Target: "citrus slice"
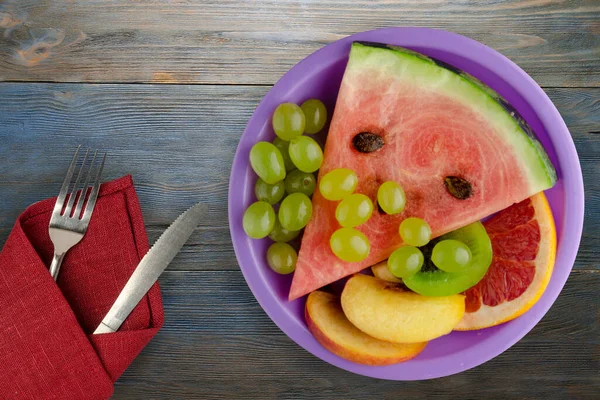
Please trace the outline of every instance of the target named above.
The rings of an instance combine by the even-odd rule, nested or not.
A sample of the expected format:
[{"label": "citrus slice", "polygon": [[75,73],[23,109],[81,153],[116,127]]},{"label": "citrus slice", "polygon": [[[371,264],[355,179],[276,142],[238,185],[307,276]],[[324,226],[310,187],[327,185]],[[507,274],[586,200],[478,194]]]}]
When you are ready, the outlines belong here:
[{"label": "citrus slice", "polygon": [[502,211],[484,223],[492,244],[493,252],[493,260],[486,274],[479,283],[466,291],[466,313],[455,330],[475,330],[497,325],[514,319],[526,312],[539,300],[548,285],[554,265],[556,249],[556,234],[553,216],[545,195],[541,192]]}]

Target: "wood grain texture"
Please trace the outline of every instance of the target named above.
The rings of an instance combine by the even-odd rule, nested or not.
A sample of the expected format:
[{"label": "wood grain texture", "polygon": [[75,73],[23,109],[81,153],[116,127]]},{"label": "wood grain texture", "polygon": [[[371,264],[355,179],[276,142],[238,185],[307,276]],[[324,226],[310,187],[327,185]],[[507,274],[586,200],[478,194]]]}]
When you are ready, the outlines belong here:
[{"label": "wood grain texture", "polygon": [[282,333],[266,315],[254,299],[239,271],[223,271],[177,272],[169,271],[161,279],[166,315],[165,326],[116,384],[114,399],[141,399],[158,398],[181,399],[394,399],[446,399],[450,398],[473,399],[595,399],[600,388],[600,323],[598,316],[600,273],[579,271],[572,274],[560,297],[542,321],[521,341],[498,357],[465,373],[432,381],[412,382],[392,382],[358,376],[324,363],[299,347]]},{"label": "wood grain texture", "polygon": [[388,26],[423,26],[450,30],[473,38],[498,50],[516,62],[543,86],[600,86],[600,3],[596,0],[520,0],[481,2],[430,0],[420,1],[366,1],[342,0],[330,1],[312,0],[290,1],[257,0],[253,1],[223,0],[186,1],[144,0],[81,1],[63,0],[3,0],[0,4],[0,81],[201,83],[222,84],[272,84],[293,65],[325,44],[357,32]]},{"label": "wood grain texture", "polygon": [[[0,85],[0,173],[0,243],[4,242],[16,217],[27,205],[58,192],[72,150],[77,143],[110,151],[104,174],[107,180],[126,174],[133,175],[152,243],[172,220],[194,202],[203,201],[209,204],[210,213],[178,257],[179,262],[171,268],[185,270],[236,270],[237,266],[230,239],[227,218],[227,198],[230,167],[241,134],[254,109],[269,88],[250,87],[189,85],[143,85],[29,84],[5,83]],[[600,135],[591,132],[600,131],[600,89],[547,89],[548,93],[559,109],[571,131],[582,162],[586,194],[586,219],[581,247],[575,269],[598,269],[600,264],[598,260],[600,216],[597,211],[600,206]]]}]

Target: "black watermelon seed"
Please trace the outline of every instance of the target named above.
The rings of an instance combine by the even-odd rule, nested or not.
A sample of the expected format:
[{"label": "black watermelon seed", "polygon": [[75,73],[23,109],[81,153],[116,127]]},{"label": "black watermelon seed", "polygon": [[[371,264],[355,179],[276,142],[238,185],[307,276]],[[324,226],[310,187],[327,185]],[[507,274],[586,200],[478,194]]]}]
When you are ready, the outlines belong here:
[{"label": "black watermelon seed", "polygon": [[449,176],[445,178],[444,183],[449,193],[456,198],[462,200],[469,198],[472,194],[472,185],[466,180],[462,178],[454,176]]},{"label": "black watermelon seed", "polygon": [[352,141],[354,148],[358,151],[362,153],[370,153],[378,150],[382,148],[385,143],[382,137],[376,134],[368,132],[362,132],[353,137]]}]

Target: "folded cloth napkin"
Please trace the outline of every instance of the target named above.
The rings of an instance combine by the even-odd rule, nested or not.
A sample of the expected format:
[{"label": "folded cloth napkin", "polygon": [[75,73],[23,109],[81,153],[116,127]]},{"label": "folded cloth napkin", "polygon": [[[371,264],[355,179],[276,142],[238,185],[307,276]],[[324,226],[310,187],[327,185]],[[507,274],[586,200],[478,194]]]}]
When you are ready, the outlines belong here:
[{"label": "folded cloth napkin", "polygon": [[48,199],[32,205],[19,217],[0,254],[0,399],[106,399],[113,393],[113,384],[160,328],[163,323],[163,310],[159,286],[155,284],[126,320],[117,333],[91,335],[110,308],[140,260],[149,248],[141,211],[131,177],[127,176],[102,185],[94,212],[87,232],[82,241],[67,253],[62,264],[57,284],[47,271],[54,251],[48,233],[48,226],[55,199]]}]

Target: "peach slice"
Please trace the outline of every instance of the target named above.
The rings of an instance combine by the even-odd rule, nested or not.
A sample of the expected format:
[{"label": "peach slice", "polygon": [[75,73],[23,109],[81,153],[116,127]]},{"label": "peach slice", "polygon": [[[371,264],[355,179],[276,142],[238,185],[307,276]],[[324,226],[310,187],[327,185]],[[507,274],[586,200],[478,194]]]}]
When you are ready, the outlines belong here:
[{"label": "peach slice", "polygon": [[333,353],[343,358],[357,363],[374,366],[388,365],[408,360],[416,356],[423,350],[427,343],[397,344],[376,339],[366,334],[351,324],[344,314],[338,297],[322,291],[315,291],[309,295],[306,303],[305,316],[309,330],[320,344]]},{"label": "peach slice", "polygon": [[459,294],[450,296],[436,297],[429,297],[405,290],[399,284],[385,281],[366,275],[357,274],[348,280],[341,296],[341,305],[346,316],[352,324],[367,334],[381,340],[398,343],[410,343],[425,342],[450,333],[463,317],[465,310],[465,297]]},{"label": "peach slice", "polygon": [[393,275],[390,271],[387,264],[387,260],[386,260],[372,266],[371,269],[374,276],[379,279],[390,282],[401,283],[402,280]]}]

